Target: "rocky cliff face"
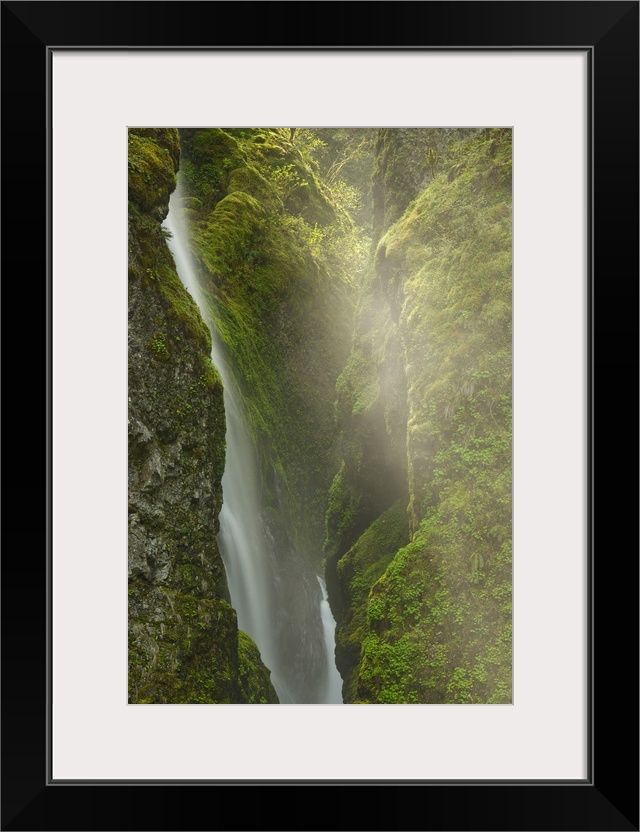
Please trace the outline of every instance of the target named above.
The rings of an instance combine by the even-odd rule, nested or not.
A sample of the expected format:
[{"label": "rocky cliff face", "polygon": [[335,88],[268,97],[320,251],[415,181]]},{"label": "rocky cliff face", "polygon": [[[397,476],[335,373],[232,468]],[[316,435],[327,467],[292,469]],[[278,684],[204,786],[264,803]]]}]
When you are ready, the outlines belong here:
[{"label": "rocky cliff face", "polygon": [[230,364],[242,386],[247,420],[260,455],[264,504],[272,509],[274,537],[292,536],[316,569],[321,561],[326,495],[336,457],[335,433],[332,419],[335,381],[348,355],[353,318],[353,290],[350,282],[352,229],[344,212],[340,211],[317,175],[304,143],[304,132],[285,129],[198,129],[182,131],[184,188],[192,221],[194,254],[199,261],[203,294],[210,300],[211,313]]},{"label": "rocky cliff face", "polygon": [[210,361],[211,338],[196,306],[179,280],[161,225],[166,214],[179,160],[179,139],[176,129],[130,130],[129,141],[129,675],[129,701],[133,703],[276,702],[276,696],[253,641],[237,630],[236,614],[230,605],[223,564],[215,541],[222,498],[221,481],[224,468],[225,421],[221,383]]},{"label": "rocky cliff face", "polygon": [[202,293],[207,300],[231,372],[236,380],[244,417],[257,453],[261,521],[273,565],[277,615],[274,640],[301,701],[310,701],[325,670],[324,644],[319,613],[320,589],[316,576],[321,570],[327,492],[338,456],[332,415],[335,381],[348,354],[353,315],[350,267],[353,261],[351,224],[322,182],[308,152],[306,132],[281,129],[196,129],[182,131],[184,204],[191,217],[193,251],[198,262]]},{"label": "rocky cliff face", "polygon": [[375,246],[366,287],[357,312],[353,351],[336,387],[343,460],[332,487],[327,520],[327,579],[330,601],[338,619],[336,661],[345,681],[345,702],[509,702],[511,692],[511,131],[382,130],[378,136],[373,190]]}]

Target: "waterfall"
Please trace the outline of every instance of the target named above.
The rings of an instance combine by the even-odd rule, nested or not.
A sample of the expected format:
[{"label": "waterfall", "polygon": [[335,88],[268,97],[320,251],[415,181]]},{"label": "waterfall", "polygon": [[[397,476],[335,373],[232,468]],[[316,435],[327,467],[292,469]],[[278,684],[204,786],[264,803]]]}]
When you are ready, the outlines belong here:
[{"label": "waterfall", "polygon": [[215,328],[209,305],[202,294],[189,247],[180,181],[170,200],[169,213],[163,225],[172,234],[168,241],[180,279],[195,301],[211,330],[213,346],[211,357],[223,381],[226,422],[226,461],[222,484],[223,497],[218,544],[225,567],[232,605],[237,612],[239,629],[248,633],[257,644],[281,703],[341,703],[341,680],[334,662],[334,640],[335,624],[326,597],[326,588],[321,578],[315,575],[289,538],[280,536],[276,542],[262,504],[260,490],[261,477],[256,449],[246,423],[241,392]]},{"label": "waterfall", "polygon": [[326,678],[325,685],[320,702],[328,704],[342,703],[342,679],[335,665],[335,633],[336,623],[329,605],[325,581],[318,575],[318,581],[321,587],[322,597],[320,608],[325,648]]}]

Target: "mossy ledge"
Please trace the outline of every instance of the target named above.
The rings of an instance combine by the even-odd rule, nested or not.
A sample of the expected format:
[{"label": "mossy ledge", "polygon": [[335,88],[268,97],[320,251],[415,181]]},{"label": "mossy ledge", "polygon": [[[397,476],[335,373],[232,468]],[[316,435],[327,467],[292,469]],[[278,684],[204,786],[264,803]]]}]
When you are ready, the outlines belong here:
[{"label": "mossy ledge", "polygon": [[225,460],[225,420],[221,382],[210,361],[211,335],[196,306],[180,282],[161,224],[167,213],[170,193],[174,190],[179,159],[179,131],[172,129],[129,130],[129,366],[128,370],[129,418],[129,703],[276,703],[277,697],[254,642],[238,631],[236,615],[230,604],[222,561],[215,541],[222,498],[221,483]]}]

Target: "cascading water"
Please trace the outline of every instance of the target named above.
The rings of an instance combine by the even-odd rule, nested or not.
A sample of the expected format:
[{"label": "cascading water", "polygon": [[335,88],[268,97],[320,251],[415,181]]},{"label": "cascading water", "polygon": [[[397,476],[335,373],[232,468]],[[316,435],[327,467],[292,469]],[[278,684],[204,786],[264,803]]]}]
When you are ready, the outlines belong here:
[{"label": "cascading water", "polygon": [[326,680],[321,702],[329,704],[336,703],[342,703],[342,679],[335,666],[335,633],[336,623],[329,605],[325,581],[318,575],[318,581],[321,587],[322,599],[320,606],[321,617],[323,626],[324,641],[326,646]]},{"label": "cascading water", "polygon": [[242,407],[242,396],[219,341],[212,318],[202,295],[189,249],[180,183],[171,197],[168,216],[163,224],[172,235],[168,242],[181,280],[197,304],[212,333],[212,360],[222,378],[227,429],[226,439],[227,455],[222,483],[223,495],[218,544],[225,566],[232,604],[237,611],[239,628],[249,633],[258,646],[264,663],[271,670],[271,678],[281,703],[341,703],[341,679],[334,662],[335,624],[327,599],[324,581],[318,576],[313,581],[313,574],[288,537],[280,535],[276,544],[269,522],[265,520],[260,491],[261,480],[255,445],[248,431]]}]

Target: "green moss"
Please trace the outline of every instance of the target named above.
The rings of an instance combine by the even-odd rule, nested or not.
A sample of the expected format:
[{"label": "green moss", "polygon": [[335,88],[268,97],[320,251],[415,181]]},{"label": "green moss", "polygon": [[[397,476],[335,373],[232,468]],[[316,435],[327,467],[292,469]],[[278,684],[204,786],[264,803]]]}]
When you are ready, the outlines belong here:
[{"label": "green moss", "polygon": [[210,355],[211,349],[211,335],[196,304],[181,282],[174,268],[165,262],[158,267],[157,274],[158,288],[165,302],[166,313],[169,319],[175,321],[184,332],[186,338],[193,342],[204,356]]},{"label": "green moss", "polygon": [[129,129],[128,134],[128,183],[129,199],[145,212],[162,205],[167,205],[170,193],[175,189],[178,152],[178,134],[176,130]]},{"label": "green moss", "polygon": [[249,637],[237,629],[235,612],[225,600],[217,598],[198,598],[192,594],[134,584],[129,593],[144,611],[130,621],[129,638],[129,700],[133,703],[277,703],[277,696],[271,683],[269,671],[262,663],[258,649]]},{"label": "green moss", "polygon": [[173,335],[169,335],[167,331],[157,331],[147,345],[157,360],[166,360],[170,353],[180,356],[186,347],[198,364],[197,371],[209,390],[221,383],[210,358],[212,342],[210,330],[203,320],[197,305],[182,283],[176,271],[174,262],[158,220],[141,211],[138,206],[129,202],[130,245],[128,271],[129,282],[139,280],[144,288],[160,298],[163,306],[162,324],[169,324]]},{"label": "green moss", "polygon": [[[348,697],[355,702],[497,703],[511,700],[511,133],[507,130],[490,130],[468,136],[432,157],[427,188],[410,190],[405,180],[413,163],[410,138],[386,131],[381,135],[375,179],[379,186],[377,224],[381,237],[375,252],[372,277],[360,305],[353,354],[338,384],[338,413],[341,420],[343,461],[331,523],[333,532],[326,552],[338,558],[335,580],[341,591],[337,642],[346,674]],[[396,458],[406,458],[411,542],[378,562],[380,572],[355,569],[361,541],[341,556],[348,538],[340,524],[350,520],[349,507],[373,502],[372,471],[390,478],[393,441]],[[386,372],[401,353],[407,387],[395,386],[395,400],[404,399],[406,410],[393,410],[390,383],[404,374]],[[383,409],[387,436],[371,427]],[[403,433],[404,447],[397,444],[398,431]]]},{"label": "green moss", "polygon": [[128,132],[130,136],[136,136],[148,139],[152,139],[157,145],[168,152],[177,169],[180,158],[180,140],[178,128],[129,128]]},{"label": "green moss", "polygon": [[337,576],[341,595],[346,602],[336,630],[336,661],[344,682],[345,701],[353,701],[356,694],[355,685],[362,644],[368,632],[369,622],[367,617],[368,599],[371,588],[384,572],[396,552],[408,541],[408,526],[405,508],[399,501],[370,525],[354,545],[337,563]]},{"label": "green moss", "polygon": [[438,485],[434,468],[438,454],[457,455],[466,470],[474,461],[490,465],[489,456],[495,456],[494,471],[510,463],[511,324],[511,218],[510,131],[491,131],[458,148],[453,168],[458,173],[453,179],[443,171],[380,243],[403,277],[404,304],[403,323],[408,362],[414,367],[409,389],[410,416],[408,434],[411,509],[415,527],[437,497],[437,490],[423,491],[424,485]]},{"label": "green moss", "polygon": [[[356,694],[357,701],[412,701],[432,703],[505,703],[511,701],[511,651],[510,606],[499,610],[487,603],[487,592],[478,592],[476,586],[452,574],[450,564],[445,563],[447,551],[446,530],[435,526],[431,535],[420,533],[412,544],[398,553],[384,575],[372,590],[369,605],[370,628],[364,642]],[[495,562],[487,570],[484,580],[485,589],[508,585],[508,577]]]},{"label": "green moss", "polygon": [[[317,564],[325,507],[327,575],[331,603],[338,617],[337,650],[348,702],[507,702],[511,691],[511,131],[468,131],[457,145],[452,131],[381,131],[374,177],[376,247],[359,301],[351,358],[343,334],[351,328],[353,284],[348,271],[363,264],[354,254],[358,238],[289,129],[185,130],[182,166],[187,187],[194,248],[209,312],[235,371],[250,430],[258,448],[266,515],[275,534],[291,534]],[[155,363],[166,368],[183,356],[179,331],[206,351],[206,332],[140,205],[152,206],[166,180],[138,178],[147,159],[166,171],[173,154],[142,132],[133,139],[134,176],[130,215],[140,233],[129,279],[161,298],[168,327],[154,326],[157,353],[166,349],[169,361]],[[266,688],[256,652],[240,635],[236,651],[203,659],[176,677],[183,688],[232,702],[234,673],[242,679],[244,701],[261,701]],[[192,651],[196,629],[208,630],[206,610],[185,606],[181,615]],[[187,561],[177,569],[185,588],[198,586],[199,570]],[[192,391],[184,390],[172,404],[182,419],[189,419]],[[220,389],[209,364],[196,370],[204,390]],[[141,689],[146,701],[157,694]],[[175,513],[170,522],[185,524]]]},{"label": "green moss", "polygon": [[153,338],[149,341],[148,345],[155,358],[164,361],[168,360],[169,354],[166,344],[166,334],[163,332],[156,332]]},{"label": "green moss", "polygon": [[[336,463],[332,418],[332,403],[335,381],[347,355],[351,315],[349,275],[351,227],[344,215],[337,211],[312,170],[289,140],[289,131],[247,129],[194,131],[185,137],[183,168],[187,194],[198,199],[199,210],[194,209],[192,227],[193,245],[200,268],[201,283],[208,309],[239,384],[238,392],[245,405],[247,424],[258,448],[264,479],[262,488],[282,532],[286,529],[317,566],[320,560],[327,492]],[[278,480],[278,490],[269,480]]]},{"label": "green moss", "polygon": [[250,704],[278,704],[278,698],[270,679],[270,674],[267,668],[263,665],[258,648],[250,637],[244,631],[238,631],[239,679],[244,701]]},{"label": "green moss", "polygon": [[178,163],[177,131],[143,130],[130,132],[129,297],[130,515],[133,533],[130,542],[136,549],[129,588],[129,698],[132,703],[240,703],[264,698],[273,702],[273,689],[258,653],[242,640],[239,646],[236,614],[229,604],[223,565],[215,543],[221,499],[221,482],[225,453],[225,420],[220,379],[210,360],[211,337],[196,305],[180,281],[160,223],[167,210],[168,193],[175,185],[175,176],[167,174]]},{"label": "green moss", "polygon": [[357,516],[358,505],[346,480],[345,466],[344,461],[333,480],[329,491],[326,518],[326,530],[325,553],[329,559],[335,559],[340,552],[344,550],[344,544],[350,535]]},{"label": "green moss", "polygon": [[350,415],[355,416],[365,413],[377,402],[380,392],[380,384],[377,369],[373,361],[365,356],[360,350],[352,352],[344,369],[337,381],[336,391],[343,407],[350,411]]},{"label": "green moss", "polygon": [[220,599],[199,599],[190,594],[162,589],[141,588],[139,600],[146,611],[130,621],[129,640],[129,685],[131,702],[176,703],[208,703],[237,701],[237,694],[232,680],[237,676],[237,658],[235,654],[235,614],[228,604]]}]

